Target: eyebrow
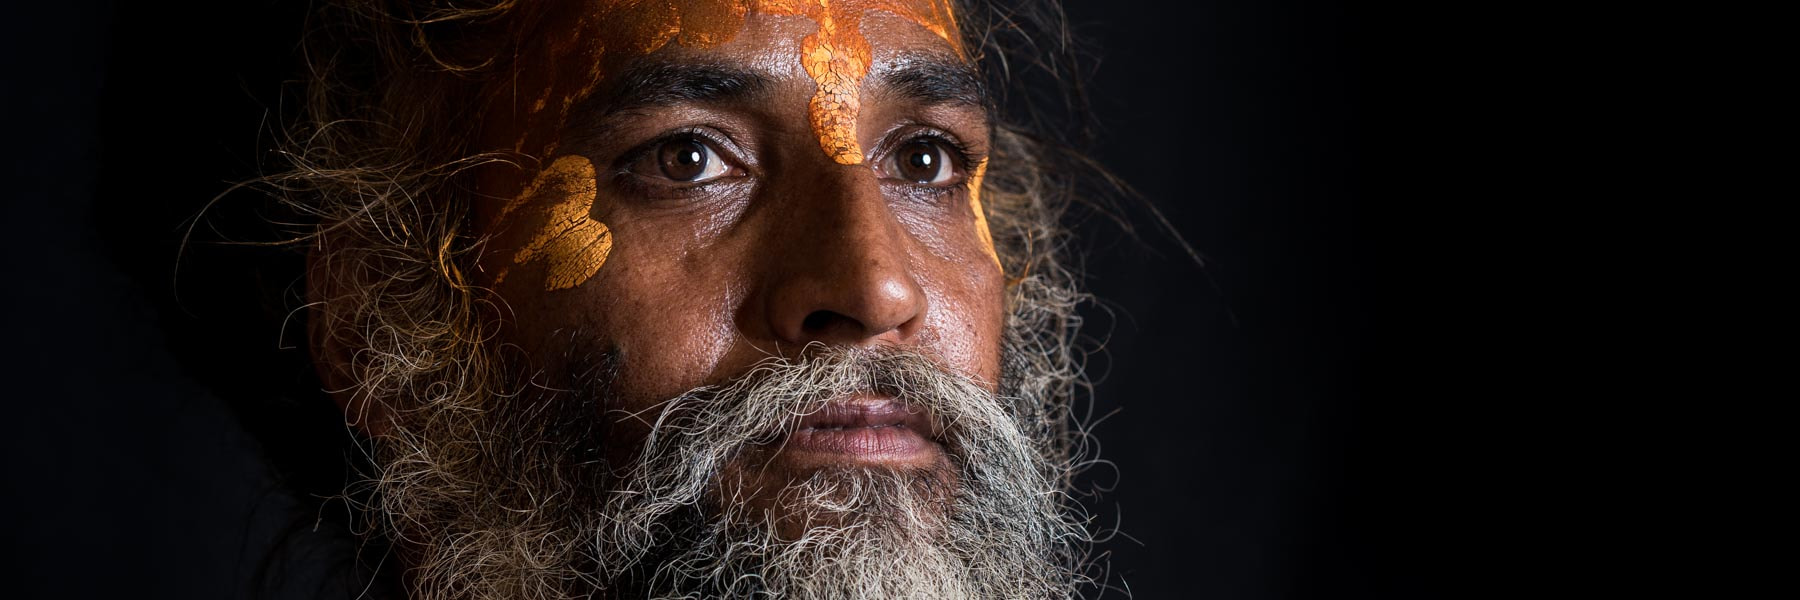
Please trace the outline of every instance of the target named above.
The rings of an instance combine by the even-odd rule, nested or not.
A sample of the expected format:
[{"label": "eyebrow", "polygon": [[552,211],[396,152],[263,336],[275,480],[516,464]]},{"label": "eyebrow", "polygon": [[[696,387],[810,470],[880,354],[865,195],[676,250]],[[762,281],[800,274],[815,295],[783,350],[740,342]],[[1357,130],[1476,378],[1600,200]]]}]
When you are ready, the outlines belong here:
[{"label": "eyebrow", "polygon": [[[581,102],[575,112],[587,116],[588,127],[582,128],[583,138],[602,136],[617,123],[615,116],[649,107],[676,104],[718,104],[750,101],[771,92],[778,83],[769,73],[721,63],[684,61],[680,62],[656,62],[630,67],[617,77],[607,93],[596,94]],[[986,89],[972,65],[941,53],[911,52],[903,54],[873,70],[864,81],[872,94],[901,98],[928,105],[964,105],[987,109]]]},{"label": "eyebrow", "polygon": [[868,79],[871,88],[878,94],[897,96],[925,104],[944,104],[986,107],[988,98],[980,77],[973,66],[963,61],[938,53],[915,52],[904,54],[871,73]]},{"label": "eyebrow", "polygon": [[594,114],[607,114],[650,106],[678,103],[723,103],[763,94],[775,84],[767,74],[717,63],[665,62],[634,67],[622,73],[613,86],[613,92],[599,99]]}]

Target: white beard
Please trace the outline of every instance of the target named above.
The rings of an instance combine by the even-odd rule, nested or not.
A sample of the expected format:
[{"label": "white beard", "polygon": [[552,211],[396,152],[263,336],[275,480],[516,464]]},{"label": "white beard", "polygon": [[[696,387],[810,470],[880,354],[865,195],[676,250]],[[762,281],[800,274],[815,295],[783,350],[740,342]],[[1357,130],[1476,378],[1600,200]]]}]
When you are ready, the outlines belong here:
[{"label": "white beard", "polygon": [[[596,536],[601,578],[631,597],[672,598],[730,597],[827,598],[1047,598],[1071,596],[1076,579],[1069,543],[1084,536],[1079,526],[1065,519],[1049,463],[999,398],[967,378],[943,371],[928,359],[909,353],[824,349],[797,363],[769,362],[753,370],[754,376],[684,395],[667,404],[642,455],[608,502],[604,527]],[[720,497],[722,490],[742,489],[720,480],[732,460],[747,447],[780,439],[791,431],[795,418],[844,393],[864,390],[889,394],[948,423],[943,440],[956,472],[904,471],[880,467],[849,467],[821,470],[802,481],[790,482],[767,504]]]},{"label": "white beard", "polygon": [[[707,598],[730,597],[829,598],[1069,598],[1084,584],[1080,551],[1089,538],[1060,489],[1069,464],[1055,437],[1056,418],[1042,399],[1004,397],[915,353],[819,347],[802,361],[768,361],[724,385],[697,389],[664,403],[635,461],[610,468],[593,451],[605,418],[592,410],[606,383],[596,376],[592,393],[555,395],[533,403],[520,398],[468,408],[436,406],[381,441],[382,471],[376,482],[383,523],[409,554],[411,592],[422,598]],[[855,392],[878,392],[937,417],[947,467],[913,470],[879,467],[837,467],[814,471],[750,502],[741,497],[745,450],[775,444],[791,433],[799,419],[833,399]]]}]

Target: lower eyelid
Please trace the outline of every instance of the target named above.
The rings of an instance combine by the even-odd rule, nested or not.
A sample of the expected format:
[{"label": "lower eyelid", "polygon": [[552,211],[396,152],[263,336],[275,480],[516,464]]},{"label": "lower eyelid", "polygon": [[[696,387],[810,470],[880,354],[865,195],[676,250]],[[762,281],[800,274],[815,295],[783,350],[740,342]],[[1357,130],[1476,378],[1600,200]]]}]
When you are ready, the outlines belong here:
[{"label": "lower eyelid", "polygon": [[[653,200],[690,200],[715,194],[728,193],[740,186],[748,185],[747,175],[727,175],[700,182],[679,182],[660,177],[653,177],[641,175],[626,170],[619,172],[613,179],[613,184],[619,192],[631,197]],[[741,168],[733,167],[732,172],[743,173]]]}]

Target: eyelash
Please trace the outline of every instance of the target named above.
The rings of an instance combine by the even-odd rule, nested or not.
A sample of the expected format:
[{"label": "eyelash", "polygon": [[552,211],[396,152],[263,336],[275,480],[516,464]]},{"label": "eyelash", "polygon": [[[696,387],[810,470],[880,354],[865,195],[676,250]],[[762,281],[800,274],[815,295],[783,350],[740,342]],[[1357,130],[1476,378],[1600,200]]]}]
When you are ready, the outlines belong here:
[{"label": "eyelash", "polygon": [[671,131],[643,143],[622,155],[615,163],[613,179],[630,189],[632,193],[643,196],[654,196],[658,194],[671,194],[677,198],[689,197],[719,185],[729,185],[734,183],[730,177],[683,185],[679,182],[649,183],[651,177],[637,174],[632,171],[633,166],[649,157],[665,144],[685,140],[696,140],[711,146],[721,159],[729,161],[735,165],[741,163],[727,149],[734,147],[703,128],[691,127]]},{"label": "eyelash", "polygon": [[[630,188],[633,193],[646,196],[672,193],[676,197],[687,197],[720,185],[731,185],[733,178],[722,178],[695,184],[648,183],[650,177],[634,173],[630,168],[650,156],[666,143],[687,140],[697,140],[712,146],[722,159],[738,163],[735,157],[729,156],[730,145],[704,129],[695,127],[674,130],[643,143],[624,154],[617,160],[613,179]],[[952,162],[952,167],[961,173],[961,180],[951,185],[925,185],[904,181],[896,183],[926,195],[940,196],[961,190],[966,191],[971,182],[969,170],[980,160],[971,145],[937,129],[926,129],[898,139],[890,144],[889,148],[899,148],[915,142],[927,142],[946,149]],[[891,160],[891,156],[883,155],[881,161]]]},{"label": "eyelash", "polygon": [[971,146],[948,134],[935,130],[924,130],[900,139],[891,146],[896,148],[910,143],[923,141],[936,143],[948,149],[959,168],[967,168],[975,163],[977,158]]},{"label": "eyelash", "polygon": [[[959,171],[961,179],[950,185],[925,185],[901,180],[890,184],[903,186],[922,199],[941,199],[960,191],[968,191],[972,179],[970,170],[980,159],[971,146],[955,137],[939,130],[927,128],[921,131],[915,131],[903,137],[889,138],[896,140],[886,146],[892,149],[898,149],[916,142],[929,142],[947,150],[952,163],[951,167]],[[893,156],[884,154],[880,160],[885,161],[892,160]]]}]

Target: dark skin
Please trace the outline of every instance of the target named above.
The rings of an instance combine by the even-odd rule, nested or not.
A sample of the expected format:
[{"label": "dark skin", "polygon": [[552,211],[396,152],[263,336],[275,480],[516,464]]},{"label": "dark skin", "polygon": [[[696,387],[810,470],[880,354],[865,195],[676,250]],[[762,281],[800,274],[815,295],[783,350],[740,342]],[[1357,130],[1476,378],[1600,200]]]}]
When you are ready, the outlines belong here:
[{"label": "dark skin", "polygon": [[[505,308],[500,342],[518,346],[536,369],[554,369],[576,334],[582,344],[618,355],[623,364],[613,388],[621,406],[595,407],[616,424],[606,440],[610,455],[630,456],[648,430],[634,415],[695,387],[726,381],[769,356],[795,357],[808,344],[900,347],[920,352],[993,388],[999,375],[1004,277],[981,236],[970,198],[972,176],[989,151],[989,115],[962,75],[970,68],[943,38],[904,18],[873,10],[860,27],[873,52],[855,132],[866,158],[859,164],[841,164],[825,153],[806,111],[817,84],[801,66],[799,45],[818,25],[805,17],[750,14],[730,42],[700,49],[671,43],[648,55],[607,63],[599,81],[561,122],[498,118],[486,121],[479,137],[483,144],[543,158],[527,169],[489,169],[479,173],[474,235],[487,238],[474,282],[494,289]],[[542,170],[567,156],[592,165],[594,198],[587,217],[605,226],[611,245],[598,269],[567,288],[546,289],[547,262],[591,259],[585,255],[516,263],[517,252],[546,231],[543,219],[513,218],[567,199],[561,192],[519,198]],[[942,469],[948,460],[934,443],[930,451],[905,457],[789,456],[770,448],[760,475],[771,485],[835,463]],[[578,68],[520,73],[526,82],[548,81],[558,94],[595,83]],[[511,109],[533,102],[528,92]]]}]

